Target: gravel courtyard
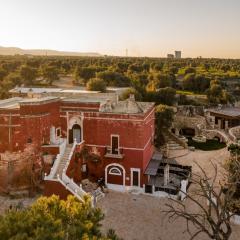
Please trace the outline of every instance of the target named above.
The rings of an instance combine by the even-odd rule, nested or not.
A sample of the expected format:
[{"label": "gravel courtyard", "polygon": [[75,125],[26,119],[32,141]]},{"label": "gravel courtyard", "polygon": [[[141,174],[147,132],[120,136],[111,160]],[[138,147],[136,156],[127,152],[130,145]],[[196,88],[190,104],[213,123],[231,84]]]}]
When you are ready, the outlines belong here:
[{"label": "gravel courtyard", "polygon": [[[165,204],[170,201],[166,198],[158,198],[141,194],[139,195],[109,191],[104,198],[99,201],[98,206],[101,207],[105,215],[105,218],[102,222],[102,230],[106,231],[111,228],[115,229],[118,235],[125,240],[186,240],[190,239],[188,233],[185,232],[186,228],[185,222],[179,219],[174,222],[170,222],[163,211],[166,210]],[[218,165],[220,172],[222,163],[229,157],[229,152],[225,149],[215,151],[208,152],[202,151],[189,152],[183,151],[172,151],[171,154],[182,164],[193,166],[193,171],[195,172],[200,171],[196,165],[195,162],[204,168],[208,174],[213,174],[213,169],[210,161]],[[0,214],[4,212],[4,210],[8,209],[10,205],[15,206],[21,202],[21,205],[28,206],[37,199],[12,199],[0,196]],[[233,226],[233,232],[231,240],[240,240],[240,226]],[[187,208],[192,209],[196,206],[191,202],[186,201]],[[198,240],[208,240],[209,238],[204,235],[199,235]]]},{"label": "gravel courtyard", "polygon": [[[135,195],[128,193],[121,193],[110,191],[105,198],[101,199],[98,204],[101,207],[105,214],[105,218],[103,222],[103,230],[106,231],[110,228],[116,229],[117,234],[125,240],[179,240],[177,239],[186,240],[190,239],[188,233],[185,232],[186,228],[185,222],[179,219],[171,224],[163,211],[167,209],[165,205],[169,200],[165,198],[159,198],[143,195]],[[212,174],[213,170],[210,160],[218,165],[220,171],[220,167],[223,162],[229,155],[228,151],[224,149],[208,152],[201,151],[189,152],[184,156],[177,158],[180,163],[193,166],[193,172],[199,171],[195,163],[196,162],[204,168],[208,174]],[[233,226],[232,240],[236,240],[240,239],[240,226]],[[186,205],[190,209],[195,207],[192,202],[186,201]],[[210,239],[204,235],[200,235],[197,239],[201,240]],[[174,153],[176,157],[178,155]],[[179,155],[183,155],[181,152]]]}]

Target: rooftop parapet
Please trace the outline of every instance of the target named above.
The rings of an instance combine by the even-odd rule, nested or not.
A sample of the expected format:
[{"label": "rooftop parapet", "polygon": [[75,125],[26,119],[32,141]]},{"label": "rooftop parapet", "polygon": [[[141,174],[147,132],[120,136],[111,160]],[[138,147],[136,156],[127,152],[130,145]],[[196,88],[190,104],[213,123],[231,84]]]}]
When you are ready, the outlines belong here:
[{"label": "rooftop parapet", "polygon": [[100,112],[112,113],[129,114],[140,114],[145,113],[154,106],[154,103],[150,102],[139,102],[135,101],[135,98],[133,94],[131,94],[129,98],[124,101],[112,102],[109,100],[108,100],[100,106]]}]

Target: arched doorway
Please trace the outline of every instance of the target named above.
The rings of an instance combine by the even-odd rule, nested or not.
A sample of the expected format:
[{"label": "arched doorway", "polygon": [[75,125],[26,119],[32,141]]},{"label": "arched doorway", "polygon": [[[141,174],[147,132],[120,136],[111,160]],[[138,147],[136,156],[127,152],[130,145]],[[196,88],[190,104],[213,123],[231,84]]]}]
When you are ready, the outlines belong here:
[{"label": "arched doorway", "polygon": [[125,189],[125,170],[123,166],[119,164],[115,163],[113,163],[108,165],[107,165],[105,169],[105,182],[110,189],[112,189],[120,191],[124,191]]},{"label": "arched doorway", "polygon": [[79,124],[75,124],[71,127],[73,128],[69,130],[69,144],[72,144],[76,138],[77,143],[80,143],[81,141],[81,128]]},{"label": "arched doorway", "polygon": [[192,137],[195,136],[195,129],[193,128],[183,128],[181,129],[180,129],[179,133],[184,136],[188,137]]}]

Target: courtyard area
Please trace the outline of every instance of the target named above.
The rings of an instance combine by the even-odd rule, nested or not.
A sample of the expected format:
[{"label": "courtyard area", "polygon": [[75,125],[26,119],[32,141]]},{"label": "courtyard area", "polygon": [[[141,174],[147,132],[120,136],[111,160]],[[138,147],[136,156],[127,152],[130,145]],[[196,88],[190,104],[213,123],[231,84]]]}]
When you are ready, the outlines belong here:
[{"label": "courtyard area", "polygon": [[[158,198],[147,195],[139,194],[139,195],[109,191],[98,203],[98,207],[100,207],[105,214],[105,218],[102,222],[102,229],[105,233],[110,228],[115,229],[118,236],[126,240],[186,240],[190,239],[189,235],[186,231],[186,222],[182,219],[172,222],[169,220],[164,211],[167,209],[166,204],[170,202],[170,200],[166,198]],[[213,151],[203,151],[197,150],[193,152],[186,150],[176,150],[170,152],[170,157],[177,159],[180,164],[189,165],[193,166],[193,172],[200,172],[195,162],[204,168],[209,175],[213,175],[213,169],[210,162],[216,163],[221,173],[222,165],[229,156],[229,153],[225,147],[224,149]],[[0,197],[0,215],[11,206],[26,206],[30,205],[35,201],[37,197],[32,199],[25,198],[21,199],[12,199],[4,197]],[[230,240],[240,240],[240,226],[233,225],[233,232]],[[186,208],[192,210],[196,209],[196,205],[186,199]],[[209,240],[207,236],[202,234],[196,240]],[[193,226],[190,226],[190,230],[194,230]],[[191,184],[189,191],[191,191],[192,186]],[[221,174],[219,174],[219,178],[221,178]]]},{"label": "courtyard area", "polygon": [[[186,224],[184,220],[180,219],[174,222],[169,222],[168,218],[164,212],[168,208],[164,205],[170,201],[166,198],[157,198],[145,195],[135,195],[127,193],[121,193],[110,191],[105,198],[101,199],[98,204],[102,209],[105,214],[105,218],[103,222],[103,230],[107,232],[107,229],[112,228],[116,230],[117,234],[125,240],[173,240],[177,239],[186,240],[191,239],[186,231]],[[193,172],[200,172],[195,162],[204,168],[208,174],[213,174],[213,169],[210,161],[218,165],[220,171],[221,173],[221,166],[226,158],[230,155],[229,154],[226,148],[220,150],[207,152],[205,151],[197,151],[193,152],[179,151],[171,152],[172,155],[182,157],[176,157],[180,164],[193,165]],[[236,240],[240,239],[240,226],[235,226],[234,224],[231,240]],[[192,202],[186,201],[187,208],[192,209],[196,207]],[[210,239],[204,235],[199,235],[198,240],[206,240]]]}]

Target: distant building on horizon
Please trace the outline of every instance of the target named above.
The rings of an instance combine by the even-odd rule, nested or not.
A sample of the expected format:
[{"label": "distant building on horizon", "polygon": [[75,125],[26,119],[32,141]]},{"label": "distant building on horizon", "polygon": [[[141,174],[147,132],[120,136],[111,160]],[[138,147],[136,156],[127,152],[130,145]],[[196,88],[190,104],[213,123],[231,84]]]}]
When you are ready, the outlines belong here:
[{"label": "distant building on horizon", "polygon": [[167,54],[167,58],[170,59],[174,59],[174,55],[172,54]]},{"label": "distant building on horizon", "polygon": [[175,51],[175,58],[177,59],[181,59],[181,51]]}]

